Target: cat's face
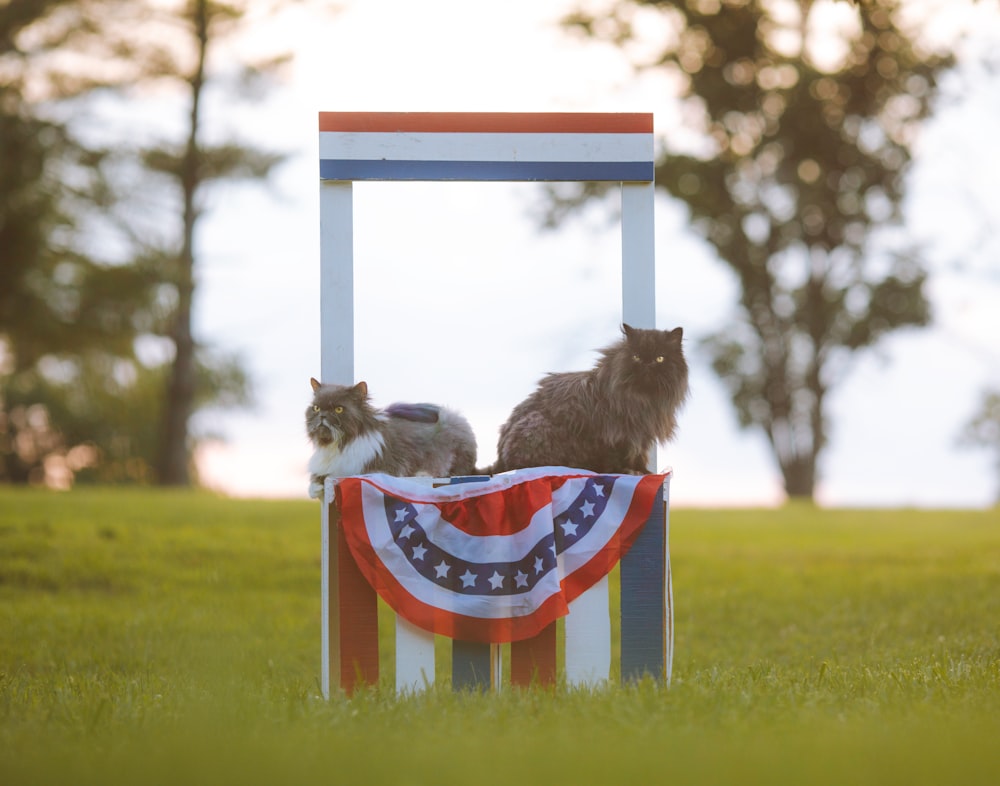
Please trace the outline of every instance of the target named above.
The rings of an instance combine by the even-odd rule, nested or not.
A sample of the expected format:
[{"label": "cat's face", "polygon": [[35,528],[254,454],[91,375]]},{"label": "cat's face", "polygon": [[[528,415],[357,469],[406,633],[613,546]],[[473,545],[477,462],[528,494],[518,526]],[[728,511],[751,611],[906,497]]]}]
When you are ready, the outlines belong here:
[{"label": "cat's face", "polygon": [[312,378],[313,398],[305,413],[306,430],[311,441],[317,446],[326,446],[335,442],[343,443],[363,432],[366,419],[371,417],[366,385],[363,381],[354,386],[344,386],[332,384],[322,384]]},{"label": "cat's face", "polygon": [[619,369],[626,381],[651,393],[656,393],[677,385],[681,380],[686,386],[688,370],[682,347],[683,329],[679,327],[671,331],[633,328],[623,324],[624,337],[620,348]]}]

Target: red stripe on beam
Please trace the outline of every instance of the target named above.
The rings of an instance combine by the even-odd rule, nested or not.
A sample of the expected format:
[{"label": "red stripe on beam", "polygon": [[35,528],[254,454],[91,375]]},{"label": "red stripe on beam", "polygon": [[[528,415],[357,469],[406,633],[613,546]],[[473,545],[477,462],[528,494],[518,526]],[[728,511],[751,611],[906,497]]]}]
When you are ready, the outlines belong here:
[{"label": "red stripe on beam", "polygon": [[517,686],[530,686],[534,680],[541,685],[554,685],[556,680],[556,623],[552,622],[533,638],[511,642],[511,684]]},{"label": "red stripe on beam", "polygon": [[389,112],[319,112],[319,131],[324,132],[368,132],[391,133],[396,132],[481,133],[653,133],[653,115],[649,113],[472,113],[452,112],[438,113],[416,112],[411,113]]}]

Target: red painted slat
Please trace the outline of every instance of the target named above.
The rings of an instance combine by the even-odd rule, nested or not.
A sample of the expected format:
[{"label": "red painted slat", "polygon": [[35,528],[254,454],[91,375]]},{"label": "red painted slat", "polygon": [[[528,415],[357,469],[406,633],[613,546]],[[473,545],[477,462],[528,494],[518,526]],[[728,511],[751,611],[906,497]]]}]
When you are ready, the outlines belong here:
[{"label": "red painted slat", "polygon": [[319,131],[324,132],[368,132],[391,133],[395,132],[426,133],[653,133],[653,115],[649,113],[476,113],[454,112],[431,113],[425,112],[319,112]]},{"label": "red painted slat", "polygon": [[339,639],[340,645],[340,684],[349,696],[359,684],[375,685],[379,676],[377,597],[374,590],[358,569],[347,545],[342,527],[338,527],[338,562],[336,579],[339,583],[340,619]]},{"label": "red painted slat", "polygon": [[556,623],[552,622],[533,638],[511,642],[511,684],[517,686],[530,686],[534,678],[540,685],[553,685],[556,679]]}]

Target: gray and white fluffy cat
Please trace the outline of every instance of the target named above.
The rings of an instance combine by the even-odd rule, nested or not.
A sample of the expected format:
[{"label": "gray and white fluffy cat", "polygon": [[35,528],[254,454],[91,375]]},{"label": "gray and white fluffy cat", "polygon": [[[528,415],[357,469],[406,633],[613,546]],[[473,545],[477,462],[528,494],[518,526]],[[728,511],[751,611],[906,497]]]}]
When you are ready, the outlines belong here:
[{"label": "gray and white fluffy cat", "polygon": [[324,478],[328,475],[339,477],[377,472],[398,476],[425,476],[440,477],[474,474],[477,447],[473,431],[467,420],[452,410],[432,404],[394,404],[381,411],[369,402],[367,384],[362,381],[353,386],[320,383],[312,378],[313,399],[305,414],[306,431],[315,450],[309,463],[311,497],[322,498]]},{"label": "gray and white fluffy cat", "polygon": [[601,473],[646,474],[649,453],[655,444],[671,439],[677,426],[677,413],[688,395],[688,369],[682,348],[683,330],[636,329],[624,323],[622,338],[601,351],[601,357],[592,370],[549,374],[540,381],[536,390],[516,407],[500,429],[497,462],[487,471],[498,472],[528,467],[553,465],[586,469]]}]

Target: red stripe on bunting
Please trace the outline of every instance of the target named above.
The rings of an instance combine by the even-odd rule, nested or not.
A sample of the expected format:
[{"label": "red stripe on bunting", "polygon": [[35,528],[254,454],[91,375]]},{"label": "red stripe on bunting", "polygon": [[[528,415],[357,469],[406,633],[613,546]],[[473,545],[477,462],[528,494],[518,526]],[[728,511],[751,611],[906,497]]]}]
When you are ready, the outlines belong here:
[{"label": "red stripe on bunting", "polygon": [[524,519],[523,510],[540,510],[550,501],[552,493],[565,482],[565,478],[557,484],[546,487],[531,483],[516,484],[508,488],[451,502],[445,501],[436,504],[445,520],[455,527],[470,535],[481,535],[487,532],[492,535],[512,535],[522,530],[530,524],[530,519]]},{"label": "red stripe on bunting", "polygon": [[653,115],[649,113],[475,113],[453,112],[434,113],[422,112],[319,112],[319,131],[324,132],[362,132],[385,133],[401,132],[458,133],[642,133],[651,134],[653,130]]},{"label": "red stripe on bunting", "polygon": [[447,612],[417,599],[408,593],[390,572],[384,569],[369,541],[351,536],[348,541],[359,571],[395,612],[422,629],[454,639],[469,641],[494,643],[515,641],[536,636],[551,622],[569,612],[566,602],[561,594],[554,595],[545,600],[532,615],[499,619],[477,618],[452,612]]},{"label": "red stripe on bunting", "polygon": [[646,523],[650,514],[651,500],[660,493],[665,475],[645,475],[640,480],[623,522],[614,539],[616,541],[609,544],[584,565],[570,574],[563,580],[562,584],[567,603],[572,602],[595,583],[609,573],[632,546]]}]

